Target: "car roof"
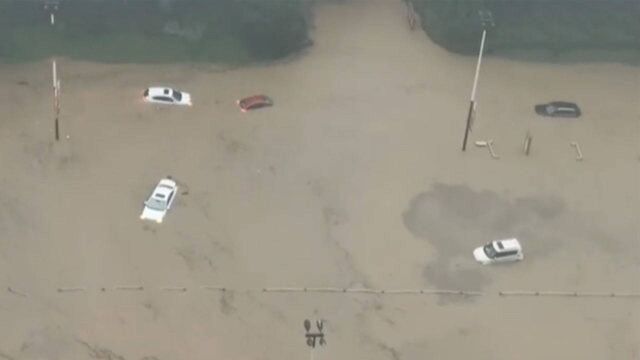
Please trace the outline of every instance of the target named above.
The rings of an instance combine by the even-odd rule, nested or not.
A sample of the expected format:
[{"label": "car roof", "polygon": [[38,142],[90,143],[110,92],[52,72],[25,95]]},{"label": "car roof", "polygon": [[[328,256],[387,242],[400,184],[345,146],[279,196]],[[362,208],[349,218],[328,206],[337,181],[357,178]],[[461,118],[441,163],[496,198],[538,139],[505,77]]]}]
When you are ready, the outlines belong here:
[{"label": "car roof", "polygon": [[263,101],[267,101],[271,100],[265,95],[256,95],[252,96],[246,97],[242,99],[241,98],[241,102],[250,102]]},{"label": "car roof", "polygon": [[521,246],[518,240],[514,238],[510,239],[507,239],[494,241],[494,248],[499,251],[507,251],[514,250],[521,251]]},{"label": "car roof", "polygon": [[170,88],[166,87],[150,87],[149,89],[148,87],[149,95],[150,96],[156,96],[171,95],[174,90]]},{"label": "car roof", "polygon": [[555,102],[551,102],[547,105],[551,105],[557,107],[567,107],[576,108],[578,107],[575,103],[563,101],[553,101]]},{"label": "car roof", "polygon": [[165,185],[159,185],[155,190],[153,194],[153,197],[165,200],[174,189]]},{"label": "car roof", "polygon": [[164,185],[170,187],[176,187],[176,182],[172,179],[169,177],[165,178],[164,178],[159,181],[158,185]]},{"label": "car roof", "polygon": [[157,194],[164,195],[159,198],[166,198],[171,192],[175,190],[176,186],[176,182],[171,179],[166,178],[161,180],[160,181],[154,190],[153,194],[154,198]]}]

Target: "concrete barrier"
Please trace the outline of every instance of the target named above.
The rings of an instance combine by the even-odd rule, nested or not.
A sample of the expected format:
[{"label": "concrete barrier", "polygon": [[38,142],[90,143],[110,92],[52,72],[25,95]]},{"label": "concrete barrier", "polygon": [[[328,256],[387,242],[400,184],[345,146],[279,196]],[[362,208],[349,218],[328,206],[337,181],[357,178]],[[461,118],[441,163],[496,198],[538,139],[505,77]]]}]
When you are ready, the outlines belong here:
[{"label": "concrete barrier", "polygon": [[144,290],[144,287],[142,286],[118,286],[114,287],[115,290],[134,291],[140,291]]},{"label": "concrete barrier", "polygon": [[187,290],[187,288],[185,287],[164,287],[160,289],[163,291],[169,291],[182,292],[186,292]]},{"label": "concrete barrier", "polygon": [[87,289],[80,287],[59,287],[61,288],[57,288],[57,291],[61,293],[62,292],[75,292],[84,291]]},{"label": "concrete barrier", "polygon": [[589,292],[567,291],[523,291],[519,290],[517,291],[499,291],[499,296],[518,296],[541,297],[590,297],[613,298],[617,297],[624,298],[640,298],[640,293],[600,292]]},{"label": "concrete barrier", "polygon": [[[249,293],[253,292],[272,293],[307,293],[360,294],[383,295],[427,295],[450,296],[460,296],[465,297],[491,295],[491,293],[472,290],[426,289],[377,289],[360,287],[352,288],[330,287],[276,287],[233,289],[218,286],[201,285],[199,289],[223,292],[228,291]],[[542,290],[501,290],[496,293],[501,297],[540,297],[607,298],[635,298],[640,299],[640,292],[605,292]],[[84,287],[59,287],[55,290],[59,293],[84,292],[89,290]],[[110,289],[121,291],[143,291],[146,287],[141,286],[116,286]],[[162,287],[158,289],[165,292],[188,292],[188,287]],[[18,291],[9,286],[6,290],[12,294],[23,297],[28,297],[25,293]],[[96,291],[107,292],[107,287],[96,288]]]}]

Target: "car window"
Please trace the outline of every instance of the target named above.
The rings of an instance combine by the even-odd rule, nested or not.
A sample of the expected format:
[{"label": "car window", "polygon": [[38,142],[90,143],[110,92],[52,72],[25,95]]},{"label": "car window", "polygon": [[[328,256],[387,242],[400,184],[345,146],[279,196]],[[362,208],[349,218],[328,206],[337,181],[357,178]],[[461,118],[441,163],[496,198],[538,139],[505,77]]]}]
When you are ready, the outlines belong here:
[{"label": "car window", "polygon": [[167,199],[167,204],[171,203],[171,200],[175,192],[173,190],[169,195]]},{"label": "car window", "polygon": [[488,258],[490,258],[490,259],[495,257],[497,252],[496,251],[491,243],[487,244],[483,247],[483,250]]},{"label": "car window", "polygon": [[182,98],[182,93],[178,91],[174,91],[173,93],[173,97],[176,101],[180,101]]},{"label": "car window", "polygon": [[169,97],[163,96],[156,96],[152,98],[155,100],[164,102],[168,102],[172,103],[173,101],[173,99]]},{"label": "car window", "polygon": [[501,252],[496,254],[496,257],[505,257],[512,256],[517,254],[517,251],[507,251],[505,252]]},{"label": "car window", "polygon": [[163,211],[166,210],[166,202],[162,200],[151,197],[148,201],[144,202],[146,206],[151,209],[159,211]]}]

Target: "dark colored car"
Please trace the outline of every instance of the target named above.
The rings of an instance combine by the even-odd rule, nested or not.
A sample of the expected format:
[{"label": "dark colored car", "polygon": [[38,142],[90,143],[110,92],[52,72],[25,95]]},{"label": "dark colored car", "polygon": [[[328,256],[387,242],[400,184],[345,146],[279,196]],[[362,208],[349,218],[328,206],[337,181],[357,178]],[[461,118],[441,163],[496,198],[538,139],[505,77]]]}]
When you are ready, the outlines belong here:
[{"label": "dark colored car", "polygon": [[581,116],[581,111],[577,104],[569,102],[558,101],[545,104],[535,105],[535,112],[540,115],[544,116],[557,117],[568,117],[575,118]]},{"label": "dark colored car", "polygon": [[254,96],[247,97],[237,101],[238,106],[240,107],[241,111],[246,112],[246,111],[274,105],[273,102],[269,97],[265,95],[256,95]]}]

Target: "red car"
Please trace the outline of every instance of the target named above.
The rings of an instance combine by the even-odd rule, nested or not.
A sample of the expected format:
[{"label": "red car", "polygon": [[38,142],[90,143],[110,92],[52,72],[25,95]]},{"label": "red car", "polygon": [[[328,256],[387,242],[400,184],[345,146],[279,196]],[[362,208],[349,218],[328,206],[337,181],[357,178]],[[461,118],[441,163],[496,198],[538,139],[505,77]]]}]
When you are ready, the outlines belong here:
[{"label": "red car", "polygon": [[264,107],[272,106],[273,102],[268,96],[264,95],[256,95],[248,97],[236,101],[242,112],[246,112],[246,111]]}]

